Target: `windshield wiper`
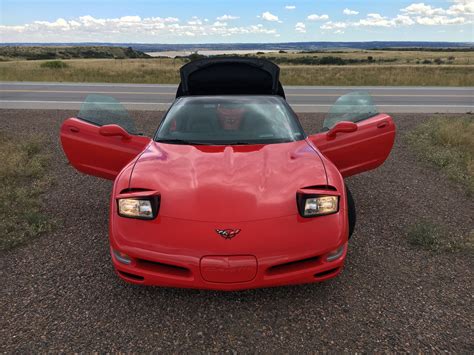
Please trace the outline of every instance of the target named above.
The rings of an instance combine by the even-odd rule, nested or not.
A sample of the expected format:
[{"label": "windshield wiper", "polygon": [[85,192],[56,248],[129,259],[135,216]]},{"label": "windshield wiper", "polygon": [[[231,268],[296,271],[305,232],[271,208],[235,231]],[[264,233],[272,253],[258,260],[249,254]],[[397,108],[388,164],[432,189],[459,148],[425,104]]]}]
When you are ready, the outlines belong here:
[{"label": "windshield wiper", "polygon": [[224,144],[227,145],[247,145],[254,144],[256,143],[252,143],[240,141],[236,141],[234,142],[229,142]]},{"label": "windshield wiper", "polygon": [[157,142],[166,143],[176,144],[191,145],[220,145],[224,146],[237,145],[242,145],[259,144],[257,143],[253,143],[242,141],[219,142],[211,142],[193,141],[181,139],[159,139],[155,141]]},{"label": "windshield wiper", "polygon": [[156,142],[167,143],[175,144],[192,145],[209,145],[208,143],[202,142],[191,141],[180,139],[158,139],[160,140],[156,140]]}]

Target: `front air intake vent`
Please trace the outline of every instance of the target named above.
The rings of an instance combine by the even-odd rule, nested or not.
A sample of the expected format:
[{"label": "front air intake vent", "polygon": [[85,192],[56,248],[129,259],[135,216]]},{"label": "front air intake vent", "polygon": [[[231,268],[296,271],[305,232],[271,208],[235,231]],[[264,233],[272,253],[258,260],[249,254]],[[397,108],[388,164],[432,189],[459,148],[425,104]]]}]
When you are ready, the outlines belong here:
[{"label": "front air intake vent", "polygon": [[305,269],[314,267],[319,265],[320,259],[318,255],[313,257],[307,258],[276,265],[271,267],[267,269],[267,274],[271,276],[283,274],[291,272],[300,271]]},{"label": "front air intake vent", "polygon": [[337,191],[337,190],[334,186],[328,185],[314,185],[310,186],[307,186],[302,188],[302,189],[311,190],[322,190]]},{"label": "front air intake vent", "polygon": [[187,268],[175,265],[158,262],[148,260],[140,259],[136,259],[137,267],[143,270],[150,271],[155,273],[159,273],[165,275],[169,275],[175,277],[180,277],[187,278],[192,277],[191,271]]}]

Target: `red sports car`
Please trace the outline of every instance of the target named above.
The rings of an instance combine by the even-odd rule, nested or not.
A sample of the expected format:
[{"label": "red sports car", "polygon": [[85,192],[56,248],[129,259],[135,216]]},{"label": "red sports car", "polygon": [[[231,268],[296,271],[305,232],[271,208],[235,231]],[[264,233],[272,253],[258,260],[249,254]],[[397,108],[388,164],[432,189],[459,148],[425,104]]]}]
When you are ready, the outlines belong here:
[{"label": "red sports car", "polygon": [[355,207],[350,193],[344,183],[345,177],[376,168],[385,161],[391,150],[395,136],[395,126],[390,116],[378,113],[367,94],[353,93],[341,97],[331,109],[320,133],[308,136],[302,128],[296,115],[286,101],[283,89],[279,81],[279,67],[270,62],[257,59],[218,58],[195,61],[181,67],[181,81],[176,98],[152,138],[138,135],[128,114],[113,98],[89,95],[77,117],[68,119],[63,123],[60,134],[63,149],[72,165],[83,173],[114,180],[110,209],[110,250],[115,271],[122,279],[135,284],[227,290],[233,290],[324,281],[341,273],[346,256],[349,239],[355,224]]}]

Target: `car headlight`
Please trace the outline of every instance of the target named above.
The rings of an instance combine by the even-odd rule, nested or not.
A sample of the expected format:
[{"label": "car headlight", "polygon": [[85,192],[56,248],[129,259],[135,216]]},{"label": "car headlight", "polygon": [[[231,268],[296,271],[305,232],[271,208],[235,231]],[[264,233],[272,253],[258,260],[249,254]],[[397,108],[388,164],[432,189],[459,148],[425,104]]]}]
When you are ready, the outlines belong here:
[{"label": "car headlight", "polygon": [[339,208],[339,197],[337,196],[324,195],[318,196],[312,196],[298,195],[298,206],[301,216],[306,217],[311,217],[332,214],[338,212]]},{"label": "car headlight", "polygon": [[118,199],[118,214],[123,217],[143,219],[154,219],[157,215],[159,204],[159,199],[157,195],[152,197],[142,198],[126,198]]}]

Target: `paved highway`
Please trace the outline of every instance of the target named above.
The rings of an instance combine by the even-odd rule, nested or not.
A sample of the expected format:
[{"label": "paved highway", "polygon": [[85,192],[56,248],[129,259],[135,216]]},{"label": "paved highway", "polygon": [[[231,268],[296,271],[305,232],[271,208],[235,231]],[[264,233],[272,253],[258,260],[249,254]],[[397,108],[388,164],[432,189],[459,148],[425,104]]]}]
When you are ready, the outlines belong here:
[{"label": "paved highway", "polygon": [[[0,82],[0,108],[29,109],[78,109],[81,103],[88,94],[99,94],[113,96],[131,110],[166,110],[175,97],[176,85],[129,84],[69,83],[11,82]],[[371,94],[380,111],[391,113],[400,112],[419,112],[428,113],[445,112],[462,113],[474,111],[474,87],[331,87],[309,86],[286,86],[285,90],[288,101],[296,112],[326,112],[339,96],[350,92],[362,90]]]}]

